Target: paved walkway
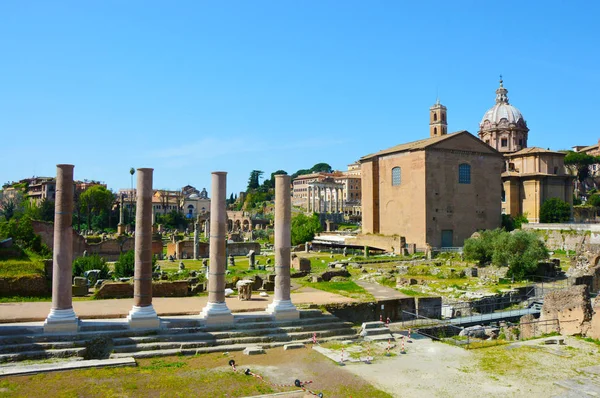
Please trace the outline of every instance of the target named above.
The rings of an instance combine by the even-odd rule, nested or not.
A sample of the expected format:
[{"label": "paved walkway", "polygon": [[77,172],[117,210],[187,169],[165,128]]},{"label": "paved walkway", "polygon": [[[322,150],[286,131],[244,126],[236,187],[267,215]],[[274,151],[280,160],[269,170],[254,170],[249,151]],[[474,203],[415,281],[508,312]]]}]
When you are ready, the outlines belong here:
[{"label": "paved walkway", "polygon": [[377,301],[383,300],[398,299],[406,298],[410,296],[404,294],[392,288],[375,283],[369,282],[362,280],[355,281],[358,285],[362,287],[375,297]]},{"label": "paved walkway", "polygon": [[[133,305],[133,299],[110,299],[106,300],[74,301],[73,306],[75,312],[80,319],[95,319],[118,318],[126,317]],[[21,302],[19,303],[8,303],[0,304],[0,323],[44,321],[51,309],[51,302]],[[208,296],[198,297],[164,298],[157,297],[153,298],[153,305],[159,316],[174,315],[197,315],[207,303]],[[291,299],[294,304],[313,304],[320,305],[334,303],[341,303],[356,302],[357,300],[332,293],[306,287],[292,292]],[[254,295],[251,301],[239,301],[237,297],[227,298],[226,303],[232,312],[263,311],[273,300],[272,294],[265,298]]]}]

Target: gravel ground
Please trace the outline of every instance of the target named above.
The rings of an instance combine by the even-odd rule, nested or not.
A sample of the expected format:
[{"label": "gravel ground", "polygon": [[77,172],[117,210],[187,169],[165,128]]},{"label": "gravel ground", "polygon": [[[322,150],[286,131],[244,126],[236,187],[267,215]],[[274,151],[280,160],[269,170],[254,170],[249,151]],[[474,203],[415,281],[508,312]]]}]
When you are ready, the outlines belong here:
[{"label": "gravel ground", "polygon": [[[565,390],[555,385],[554,382],[577,376],[581,367],[600,364],[599,346],[573,338],[566,338],[566,345],[562,346],[541,344],[544,339],[532,340],[527,342],[474,350],[467,350],[424,338],[414,339],[408,344],[406,353],[391,357],[376,357],[372,364],[347,364],[344,369],[364,379],[377,388],[398,397],[546,397],[564,394]],[[393,352],[400,351],[396,347]]]}]

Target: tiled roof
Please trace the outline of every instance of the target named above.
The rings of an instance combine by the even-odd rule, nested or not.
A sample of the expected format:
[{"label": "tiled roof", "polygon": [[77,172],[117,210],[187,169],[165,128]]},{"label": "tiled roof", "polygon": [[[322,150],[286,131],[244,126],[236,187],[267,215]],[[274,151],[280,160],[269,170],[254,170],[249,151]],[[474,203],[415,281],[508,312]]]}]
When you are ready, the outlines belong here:
[{"label": "tiled roof", "polygon": [[509,154],[504,155],[509,157],[516,156],[520,156],[530,154],[540,154],[538,153],[552,154],[565,155],[565,153],[560,152],[552,151],[538,147],[528,147],[516,152]]},{"label": "tiled roof", "polygon": [[402,152],[406,151],[421,150],[438,143],[454,137],[460,134],[466,133],[469,134],[466,130],[461,131],[420,140],[398,145],[378,152],[361,157],[360,160],[366,160],[378,156],[389,154]]}]

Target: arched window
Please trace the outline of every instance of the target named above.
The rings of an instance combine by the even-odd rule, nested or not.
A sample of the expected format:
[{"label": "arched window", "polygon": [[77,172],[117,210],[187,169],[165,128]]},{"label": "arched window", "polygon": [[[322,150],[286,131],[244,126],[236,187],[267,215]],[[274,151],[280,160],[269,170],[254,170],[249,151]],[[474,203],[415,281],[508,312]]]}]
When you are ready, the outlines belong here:
[{"label": "arched window", "polygon": [[435,113],[434,112],[433,117],[434,121],[437,121],[437,114]]},{"label": "arched window", "polygon": [[446,116],[443,112],[442,114],[442,121],[445,122],[446,120]]},{"label": "arched window", "polygon": [[468,164],[460,164],[459,167],[459,181],[457,181],[461,184],[470,184],[471,182],[471,166]]},{"label": "arched window", "polygon": [[401,183],[401,168],[399,167],[395,167],[393,168],[392,169],[392,186],[399,186]]},{"label": "arched window", "polygon": [[437,135],[437,127],[434,127],[434,135]]}]

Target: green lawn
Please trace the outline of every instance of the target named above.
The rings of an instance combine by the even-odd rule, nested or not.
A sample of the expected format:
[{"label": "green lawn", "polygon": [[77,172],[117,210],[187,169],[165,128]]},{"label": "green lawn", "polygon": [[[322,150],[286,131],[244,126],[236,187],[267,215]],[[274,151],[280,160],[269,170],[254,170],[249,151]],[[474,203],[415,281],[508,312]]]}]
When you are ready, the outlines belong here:
[{"label": "green lawn", "polygon": [[32,261],[26,260],[9,260],[5,261],[0,261],[0,277],[20,277],[34,275],[44,275],[44,265],[41,261],[37,260]]}]

